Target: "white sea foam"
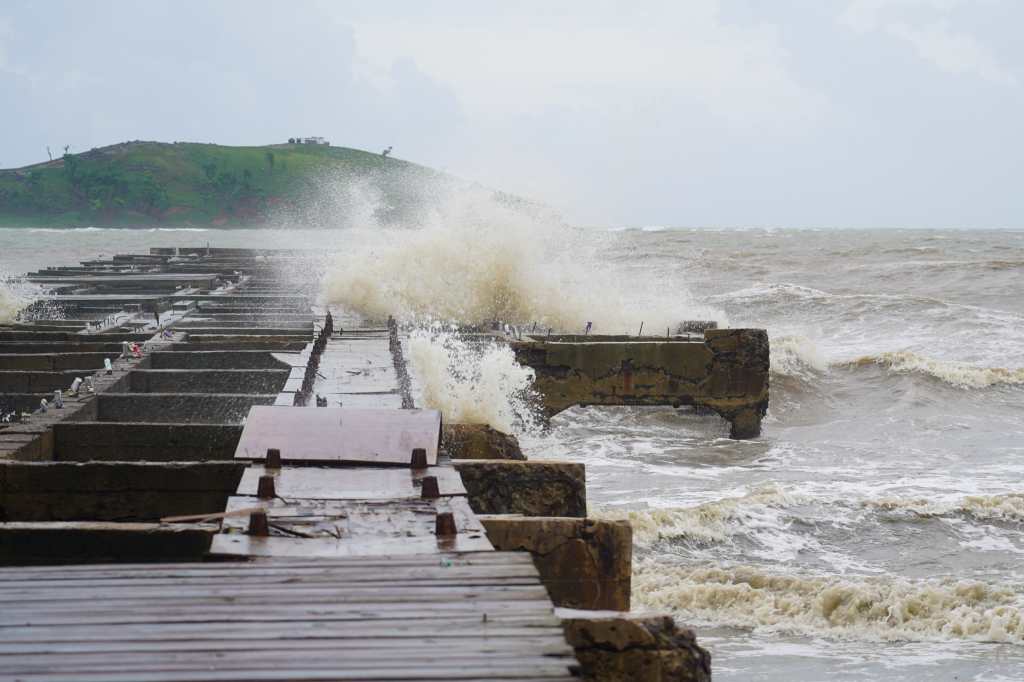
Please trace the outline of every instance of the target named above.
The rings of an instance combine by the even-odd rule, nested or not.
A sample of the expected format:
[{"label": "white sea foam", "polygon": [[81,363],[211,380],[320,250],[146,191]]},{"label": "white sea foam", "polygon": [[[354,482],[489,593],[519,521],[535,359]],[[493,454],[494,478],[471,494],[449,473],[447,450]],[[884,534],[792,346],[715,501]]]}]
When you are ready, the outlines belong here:
[{"label": "white sea foam", "polygon": [[418,403],[441,411],[444,422],[486,424],[507,434],[535,429],[536,423],[534,395],[532,391],[533,370],[516,363],[510,347],[489,342],[482,345],[473,345],[452,331],[435,328],[413,332],[408,340],[408,355],[414,380],[421,392]]},{"label": "white sea foam", "polygon": [[1014,586],[994,586],[967,580],[908,580],[892,576],[876,577],[836,577],[769,572],[755,567],[695,567],[670,564],[655,558],[644,558],[634,563],[633,592],[636,602],[646,608],[671,610],[689,620],[764,631],[880,641],[921,641],[955,639],[1024,643],[1024,597]]},{"label": "white sea foam", "polygon": [[[418,214],[413,229],[352,230],[347,250],[326,278],[326,299],[377,319],[392,313],[402,319],[425,319],[478,323],[493,320],[581,331],[587,322],[593,322],[593,333],[619,334],[638,331],[642,321],[648,330],[671,328],[683,319],[713,319],[725,325],[723,312],[693,303],[683,280],[685,272],[670,278],[641,270],[624,271],[595,255],[603,239],[615,239],[614,234],[570,228],[545,209],[504,200],[487,189],[442,187],[439,199]],[[370,217],[375,211],[362,211]]]}]

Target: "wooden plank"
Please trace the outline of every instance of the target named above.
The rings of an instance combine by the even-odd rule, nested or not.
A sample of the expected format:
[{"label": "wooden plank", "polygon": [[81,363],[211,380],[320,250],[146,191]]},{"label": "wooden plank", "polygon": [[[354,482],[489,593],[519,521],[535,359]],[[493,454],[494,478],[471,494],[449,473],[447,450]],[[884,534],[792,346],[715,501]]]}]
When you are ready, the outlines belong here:
[{"label": "wooden plank", "polygon": [[374,638],[397,640],[425,637],[463,638],[484,636],[499,637],[531,637],[561,634],[561,621],[552,616],[545,618],[528,616],[510,623],[491,623],[482,621],[482,611],[465,616],[437,614],[434,618],[418,620],[381,618],[368,621],[332,621],[316,622],[292,621],[259,623],[205,623],[201,628],[187,624],[132,624],[99,629],[92,625],[68,626],[43,626],[32,628],[13,628],[4,631],[3,641],[7,643],[72,642],[103,642],[117,640],[141,642],[192,641],[197,639],[232,640],[299,638],[333,639]]},{"label": "wooden plank", "polygon": [[377,499],[418,499],[421,495],[421,482],[424,476],[435,476],[441,496],[465,495],[466,491],[458,473],[450,466],[435,467],[419,470],[392,468],[344,468],[286,467],[268,470],[261,465],[253,465],[244,471],[236,493],[245,496],[256,496],[259,478],[264,475],[274,475],[276,493],[280,498],[291,499],[372,500]]},{"label": "wooden plank", "polygon": [[493,549],[485,537],[473,537],[462,534],[441,540],[431,537],[402,538],[398,537],[384,537],[370,541],[366,538],[344,539],[277,537],[259,537],[219,534],[214,537],[209,552],[212,557],[239,557],[243,556],[325,558],[378,555],[383,554],[438,554],[448,551],[485,551]]},{"label": "wooden plank", "polygon": [[[16,679],[35,682],[68,682],[72,679],[81,682],[265,682],[300,680],[304,682],[354,680],[425,680],[520,680],[524,679],[565,680],[579,682],[579,678],[567,675],[568,664],[555,664],[523,670],[522,666],[512,664],[507,669],[490,666],[447,666],[434,670],[425,670],[418,663],[405,667],[383,667],[379,665],[339,671],[336,666],[329,670],[311,670],[301,667],[288,667],[287,672],[280,669],[224,672],[219,671],[127,673],[108,672],[72,674],[66,673],[17,675]],[[283,656],[283,664],[289,659]]]},{"label": "wooden plank", "polygon": [[[453,513],[458,533],[466,539],[486,539],[483,524],[475,517],[464,497],[451,497],[434,500],[413,499],[400,501],[330,500],[302,499],[288,500],[276,499],[263,502],[271,527],[272,535],[305,538],[330,538],[371,543],[379,539],[406,538],[435,539],[436,514],[447,511]],[[225,532],[245,532],[249,520],[236,516],[224,517],[223,526]],[[259,498],[235,496],[228,499],[227,511],[255,506],[260,502]],[[460,549],[447,551],[486,551],[491,548],[489,543],[476,545],[474,550]]]},{"label": "wooden plank", "polygon": [[[135,641],[115,640],[100,642],[35,642],[13,643],[0,641],[0,656],[59,654],[102,654],[106,652],[189,652],[220,651],[247,651],[267,648],[267,640],[254,639],[234,641],[211,640],[159,641]],[[459,645],[461,651],[494,651],[500,646],[525,648],[543,655],[571,655],[573,649],[556,636],[527,636],[512,638],[482,636],[461,638]],[[394,652],[394,640],[373,638],[329,639],[302,639],[283,637],[280,642],[290,651],[297,652],[320,649]],[[401,649],[414,654],[436,651],[438,646],[450,643],[442,636],[432,636],[404,642]]]},{"label": "wooden plank", "polygon": [[[250,562],[236,562],[223,564],[153,563],[128,563],[61,566],[57,568],[45,566],[10,568],[0,568],[0,581],[40,577],[48,574],[52,577],[70,580],[78,578],[87,580],[94,573],[127,577],[151,575],[161,570],[174,575],[187,575],[194,571],[204,572],[212,570],[237,571],[273,571],[277,569],[329,569],[390,567],[396,570],[411,570],[423,567],[434,567],[439,565],[439,558],[435,555],[418,556],[414,555],[392,556],[385,555],[376,557],[321,559],[312,561],[299,558],[257,559]],[[462,566],[512,566],[533,565],[531,557],[527,553],[513,552],[495,552],[491,553],[448,553],[441,557],[445,565]]]},{"label": "wooden plank", "polygon": [[276,406],[252,406],[234,457],[241,459],[264,460],[268,448],[280,448],[283,461],[294,462],[388,464],[408,466],[413,448],[426,449],[428,464],[436,464],[440,433],[441,414],[435,410],[387,410],[328,408],[307,409]]}]

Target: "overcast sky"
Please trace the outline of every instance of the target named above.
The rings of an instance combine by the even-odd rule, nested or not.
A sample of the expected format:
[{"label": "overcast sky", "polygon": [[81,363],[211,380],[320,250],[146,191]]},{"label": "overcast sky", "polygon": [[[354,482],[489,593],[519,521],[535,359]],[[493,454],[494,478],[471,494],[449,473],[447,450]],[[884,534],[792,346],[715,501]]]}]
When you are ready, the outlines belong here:
[{"label": "overcast sky", "polygon": [[336,144],[377,151],[392,144],[396,156],[545,201],[579,224],[770,226],[1023,227],[1024,3],[1019,0],[679,0],[672,2],[486,2],[323,2],[3,0],[0,14],[0,167],[14,167],[46,159],[46,149],[79,151],[128,139],[256,144],[284,141],[289,136],[323,135]]}]

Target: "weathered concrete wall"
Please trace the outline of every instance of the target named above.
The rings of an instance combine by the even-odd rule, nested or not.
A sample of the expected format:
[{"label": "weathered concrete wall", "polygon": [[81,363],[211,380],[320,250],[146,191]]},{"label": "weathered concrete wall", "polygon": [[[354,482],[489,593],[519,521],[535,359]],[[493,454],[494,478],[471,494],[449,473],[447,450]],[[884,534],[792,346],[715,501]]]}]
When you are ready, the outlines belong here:
[{"label": "weathered concrete wall", "polygon": [[586,513],[585,465],[568,462],[479,460],[457,460],[453,464],[461,476],[468,495],[468,500],[473,511],[480,514],[519,514],[527,516],[585,517]]},{"label": "weathered concrete wall", "polygon": [[115,360],[119,353],[103,353],[71,352],[51,354],[36,353],[12,354],[5,354],[0,347],[0,370],[61,371],[65,370],[94,371],[104,366],[104,359]]},{"label": "weathered concrete wall", "polygon": [[276,352],[298,352],[303,350],[309,342],[307,339],[291,340],[284,340],[265,337],[257,337],[253,340],[220,341],[218,337],[210,337],[200,342],[176,342],[171,347],[176,352],[214,351],[253,351],[258,350]]},{"label": "weathered concrete wall", "polygon": [[658,341],[602,342],[600,338],[584,343],[570,343],[535,341],[513,343],[513,348],[518,361],[533,368],[536,373],[535,387],[542,394],[546,411],[552,415],[574,405],[693,405],[713,410],[731,423],[731,437],[747,438],[759,435],[761,420],[767,409],[769,394],[769,346],[767,332],[755,329],[706,330],[704,342]]},{"label": "weathered concrete wall", "polygon": [[65,422],[54,425],[52,433],[53,459],[60,461],[183,461],[228,460],[233,458],[242,430],[240,425],[132,423],[104,422]]},{"label": "weathered concrete wall", "polygon": [[[31,354],[54,353],[99,353],[116,355],[121,352],[121,342],[111,340],[104,342],[83,341],[73,342],[0,342],[0,354]],[[82,336],[78,339],[94,339],[95,336]]]},{"label": "weathered concrete wall", "polygon": [[220,394],[107,393],[96,397],[97,409],[89,421],[141,422],[154,423],[179,423],[239,424],[245,419],[252,405],[273,405],[278,394],[248,395]]},{"label": "weathered concrete wall", "polygon": [[219,370],[170,370],[141,370],[133,371],[130,376],[130,391],[135,392],[160,393],[218,393],[241,394],[265,394],[278,393],[283,387],[288,378],[290,371],[285,369]]},{"label": "weathered concrete wall", "polygon": [[234,350],[230,351],[200,351],[188,352],[158,351],[150,355],[150,368],[155,369],[290,369],[289,365],[273,357],[272,353],[267,351]]},{"label": "weathered concrete wall", "polygon": [[200,561],[209,548],[217,529],[217,525],[135,523],[80,522],[0,522],[0,565],[109,563],[171,561]]},{"label": "weathered concrete wall", "polygon": [[711,682],[711,657],[709,652],[698,645],[694,634],[691,630],[679,628],[670,616],[654,616],[640,617],[627,614],[613,614],[589,616],[577,611],[566,617],[562,611],[558,614],[563,616],[563,626],[568,643],[573,646],[582,669],[584,679],[596,682]]},{"label": "weathered concrete wall", "polygon": [[145,333],[137,333],[122,331],[101,333],[85,335],[74,332],[28,331],[19,331],[15,328],[0,328],[0,341],[21,342],[55,342],[78,343],[115,342],[119,344],[123,341],[135,341],[141,343],[150,339],[153,334]]},{"label": "weathered concrete wall", "polygon": [[589,609],[629,610],[631,589],[632,532],[629,522],[573,518],[482,516],[481,520],[487,532],[488,538],[497,550],[530,551],[555,606]]},{"label": "weathered concrete wall", "polygon": [[0,372],[0,393],[42,393],[68,389],[74,378],[88,374],[92,374],[92,369],[85,372],[75,371],[60,371],[56,372],[44,371],[6,370]]},{"label": "weathered concrete wall", "polygon": [[474,424],[444,424],[442,428],[442,437],[441,448],[453,459],[480,459],[525,460],[516,437],[496,430],[486,425]]},{"label": "weathered concrete wall", "polygon": [[119,462],[57,463],[0,462],[0,521],[151,521],[165,516],[223,512],[228,495],[234,494],[246,465],[232,462],[162,463]]}]

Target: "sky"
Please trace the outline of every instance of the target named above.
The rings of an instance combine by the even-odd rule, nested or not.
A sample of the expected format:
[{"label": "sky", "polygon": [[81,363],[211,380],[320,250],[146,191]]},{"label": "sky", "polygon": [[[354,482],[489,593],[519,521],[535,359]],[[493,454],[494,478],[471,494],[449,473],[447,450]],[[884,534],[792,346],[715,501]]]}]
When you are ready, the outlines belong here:
[{"label": "sky", "polygon": [[4,0],[0,7],[0,167],[18,167],[61,154],[133,139],[251,145],[282,142],[293,136],[324,136],[336,145],[377,151],[393,145],[395,156],[548,203],[576,225],[630,226],[1024,228],[1024,133],[1024,40],[1024,2],[1013,0],[678,0],[672,2],[395,0],[387,2],[221,0],[119,1]]}]

